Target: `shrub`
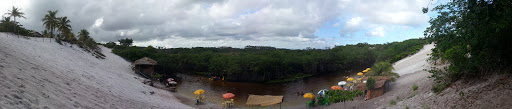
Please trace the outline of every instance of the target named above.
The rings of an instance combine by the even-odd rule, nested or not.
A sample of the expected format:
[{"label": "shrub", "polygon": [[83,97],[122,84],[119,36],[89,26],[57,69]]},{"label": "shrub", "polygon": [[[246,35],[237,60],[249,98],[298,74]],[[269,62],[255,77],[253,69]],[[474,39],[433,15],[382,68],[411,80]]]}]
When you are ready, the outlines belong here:
[{"label": "shrub", "polygon": [[415,91],[419,88],[418,87],[415,83],[412,87],[412,90]]},{"label": "shrub", "polygon": [[390,105],[396,105],[397,102],[395,100],[391,100],[390,103]]},{"label": "shrub", "polygon": [[368,77],[368,79],[366,83],[366,87],[370,90],[374,88],[376,80],[372,77]]}]

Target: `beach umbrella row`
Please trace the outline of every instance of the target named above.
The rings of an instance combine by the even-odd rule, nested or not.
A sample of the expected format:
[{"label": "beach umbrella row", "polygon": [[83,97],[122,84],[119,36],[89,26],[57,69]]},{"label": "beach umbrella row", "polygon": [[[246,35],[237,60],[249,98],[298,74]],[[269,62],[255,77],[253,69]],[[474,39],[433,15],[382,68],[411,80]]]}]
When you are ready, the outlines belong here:
[{"label": "beach umbrella row", "polygon": [[360,72],[356,74],[359,76],[362,76],[363,74],[364,73]]}]

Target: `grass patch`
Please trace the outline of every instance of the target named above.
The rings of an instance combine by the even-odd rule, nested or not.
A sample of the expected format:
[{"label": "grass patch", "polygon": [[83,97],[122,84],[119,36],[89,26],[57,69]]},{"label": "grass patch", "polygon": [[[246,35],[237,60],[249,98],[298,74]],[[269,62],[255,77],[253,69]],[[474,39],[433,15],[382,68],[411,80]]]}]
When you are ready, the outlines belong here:
[{"label": "grass patch", "polygon": [[412,87],[412,90],[415,91],[419,88],[418,87],[415,83]]},{"label": "grass patch", "polygon": [[389,102],[391,103],[390,104],[391,106],[396,105],[397,101],[393,100]]}]

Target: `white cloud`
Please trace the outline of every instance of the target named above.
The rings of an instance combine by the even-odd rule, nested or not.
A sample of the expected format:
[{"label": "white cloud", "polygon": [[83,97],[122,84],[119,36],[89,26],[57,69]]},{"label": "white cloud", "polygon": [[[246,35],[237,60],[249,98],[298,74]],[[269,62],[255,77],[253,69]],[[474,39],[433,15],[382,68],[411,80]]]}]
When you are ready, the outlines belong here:
[{"label": "white cloud", "polygon": [[384,37],[385,36],[385,32],[384,28],[379,26],[380,27],[377,27],[370,31],[365,34],[368,36],[373,36]]},{"label": "white cloud", "polygon": [[[71,24],[75,33],[82,29],[88,29],[92,37],[101,42],[114,41],[123,38],[131,38],[140,44],[152,43],[172,47],[190,46],[188,44],[168,43],[172,40],[180,40],[180,43],[187,43],[199,46],[218,46],[214,44],[226,44],[226,46],[239,46],[237,41],[263,45],[267,43],[272,46],[297,48],[307,46],[325,47],[325,39],[315,35],[319,28],[334,21],[338,22],[332,26],[337,27],[341,26],[340,36],[354,35],[359,32],[374,36],[384,36],[387,29],[372,28],[368,30],[369,25],[378,25],[386,28],[390,25],[405,26],[416,28],[426,24],[427,16],[421,13],[421,8],[429,0],[399,0],[395,1],[375,0],[329,0],[323,1],[301,0],[281,0],[277,1],[261,0],[209,0],[205,1],[197,0],[153,0],[149,1],[139,0],[84,0],[78,1],[64,0],[21,0],[16,3],[26,14],[27,20],[20,20],[25,27],[39,31],[43,30],[41,19],[49,10],[59,10],[58,16],[67,16],[72,22]],[[11,7],[1,3],[0,8],[7,10]]]},{"label": "white cloud", "polygon": [[[361,33],[365,33],[366,36],[377,36],[384,37],[386,32],[382,26],[391,28],[400,27],[425,28],[428,23],[429,16],[421,12],[422,7],[426,6],[428,4],[428,0],[363,0],[342,0],[340,3],[342,9],[346,14],[342,15],[342,17],[359,16],[353,18],[345,23],[344,27],[340,31],[340,36],[351,36],[359,32]],[[381,27],[376,27],[372,29],[367,29],[375,25],[379,25]],[[363,19],[364,22],[360,22],[359,19]],[[405,28],[404,31],[408,31]]]}]

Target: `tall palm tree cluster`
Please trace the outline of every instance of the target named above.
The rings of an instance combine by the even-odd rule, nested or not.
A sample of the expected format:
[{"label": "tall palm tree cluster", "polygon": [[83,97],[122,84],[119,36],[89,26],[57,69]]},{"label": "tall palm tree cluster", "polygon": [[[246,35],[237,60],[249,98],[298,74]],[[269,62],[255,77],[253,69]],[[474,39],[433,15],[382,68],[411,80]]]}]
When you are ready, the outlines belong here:
[{"label": "tall palm tree cluster", "polygon": [[[62,17],[58,17],[55,15],[59,12],[56,10],[54,11],[48,11],[48,15],[47,13],[42,20],[43,21],[43,25],[46,29],[50,31],[50,37],[55,37],[57,41],[61,42],[60,41],[62,40],[67,41],[71,43],[75,43],[77,41],[74,35],[71,31],[72,31],[72,28],[70,24],[71,22],[66,16]],[[54,35],[54,31],[56,30],[60,33],[55,36]]]},{"label": "tall palm tree cluster", "polygon": [[[80,47],[89,52],[91,52],[98,58],[104,58],[105,56],[101,53],[101,49],[97,45],[93,38],[89,37],[89,33],[86,29],[82,29],[78,34],[78,39],[76,38],[74,33],[72,32],[72,28],[70,24],[72,22],[66,16],[62,17],[57,17],[58,10],[53,11],[49,10],[47,14],[41,19],[46,30],[42,31],[44,37],[48,37],[53,38],[61,45],[63,40],[72,44],[76,44]],[[8,13],[4,13],[9,17],[3,17],[0,23],[0,32],[11,32],[16,33],[21,32],[27,36],[34,31],[30,30],[27,30],[21,27],[17,21],[16,23],[16,18],[26,18],[20,8],[15,7],[13,6],[12,10],[8,10]],[[14,21],[10,21],[12,16]],[[12,29],[9,27],[15,27]],[[56,32],[59,34],[54,34]]]},{"label": "tall palm tree cluster", "polygon": [[[100,50],[93,38],[89,37],[89,33],[86,29],[82,29],[78,34],[78,41],[75,36],[72,32],[72,28],[70,24],[71,22],[66,16],[62,17],[57,17],[58,10],[53,11],[49,10],[42,20],[43,21],[43,25],[46,29],[43,33],[43,34],[47,34],[49,30],[50,37],[54,37],[60,43],[61,40],[66,41],[73,44],[78,44],[78,46],[90,52],[92,51],[95,56],[100,58],[104,58],[104,54],[101,54]],[[54,31],[60,33],[55,36],[54,36]]]},{"label": "tall palm tree cluster", "polygon": [[[8,16],[9,17],[5,17],[2,21],[2,23],[6,24],[10,22],[11,22],[10,19],[10,17],[13,17],[14,22],[13,26],[12,24],[14,31],[12,32],[16,33],[19,33],[19,31],[17,31],[17,29],[19,25],[18,24],[20,23],[16,22],[16,19],[17,17],[22,18],[27,18],[25,17],[23,12],[21,12],[21,8],[18,8],[13,6],[11,10],[8,10],[8,12],[4,14]],[[19,38],[19,35],[18,36]]]}]

